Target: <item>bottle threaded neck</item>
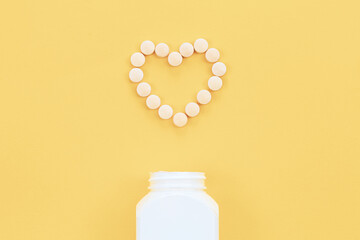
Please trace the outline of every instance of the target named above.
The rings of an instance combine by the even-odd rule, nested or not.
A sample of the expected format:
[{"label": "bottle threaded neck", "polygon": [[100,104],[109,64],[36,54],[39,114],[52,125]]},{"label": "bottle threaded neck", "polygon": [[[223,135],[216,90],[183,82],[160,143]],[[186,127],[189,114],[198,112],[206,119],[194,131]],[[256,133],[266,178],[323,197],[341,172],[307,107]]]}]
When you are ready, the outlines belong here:
[{"label": "bottle threaded neck", "polygon": [[206,178],[204,173],[200,172],[172,172],[161,171],[152,173],[149,180],[150,184],[149,189],[153,190],[176,189],[185,189],[200,190],[205,189],[205,180]]}]

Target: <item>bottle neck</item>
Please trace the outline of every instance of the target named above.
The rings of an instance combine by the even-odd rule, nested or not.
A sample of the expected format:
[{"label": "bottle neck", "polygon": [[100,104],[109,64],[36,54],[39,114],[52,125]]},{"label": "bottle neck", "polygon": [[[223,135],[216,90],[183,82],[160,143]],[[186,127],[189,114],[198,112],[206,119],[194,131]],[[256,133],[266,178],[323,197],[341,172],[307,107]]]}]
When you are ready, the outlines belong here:
[{"label": "bottle neck", "polygon": [[167,172],[161,171],[159,172],[152,173],[149,181],[150,183],[149,189],[153,191],[166,190],[202,190],[206,189],[205,184],[205,174],[200,172]]}]

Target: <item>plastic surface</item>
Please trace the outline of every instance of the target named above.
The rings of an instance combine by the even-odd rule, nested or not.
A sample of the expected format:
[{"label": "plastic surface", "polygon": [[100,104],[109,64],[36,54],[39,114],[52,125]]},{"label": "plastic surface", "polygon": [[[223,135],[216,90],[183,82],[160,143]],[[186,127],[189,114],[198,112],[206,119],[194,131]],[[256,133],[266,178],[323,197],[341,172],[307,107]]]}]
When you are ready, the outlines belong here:
[{"label": "plastic surface", "polygon": [[150,188],[151,192],[148,194],[138,203],[136,212],[137,218],[137,240],[219,240],[219,212],[217,203],[204,191],[204,181],[205,177],[203,173],[159,172],[152,175]]}]

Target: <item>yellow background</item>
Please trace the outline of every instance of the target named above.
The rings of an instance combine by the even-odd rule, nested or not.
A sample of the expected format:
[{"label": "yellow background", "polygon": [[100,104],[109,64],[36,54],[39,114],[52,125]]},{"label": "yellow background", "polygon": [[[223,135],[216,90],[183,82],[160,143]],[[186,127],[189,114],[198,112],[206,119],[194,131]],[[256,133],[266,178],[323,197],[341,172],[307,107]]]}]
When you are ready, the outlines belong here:
[{"label": "yellow background", "polygon": [[[95,240],[135,239],[135,205],[146,192],[148,173],[156,170],[206,171],[208,191],[219,203],[221,212],[221,239],[272,240],[360,240],[360,30],[359,1],[306,0],[184,1],[157,0],[153,1],[86,0],[38,1],[1,1],[0,9],[0,240]],[[136,85],[129,82],[130,56],[144,39],[168,43],[173,51],[186,41],[192,41],[202,36],[221,52],[221,59],[228,67],[223,89],[214,94],[211,104],[201,107],[201,113],[183,129],[176,129],[170,121],[160,120],[155,112],[145,108],[144,100],[135,94]],[[165,59],[149,56],[144,70],[146,79],[163,101],[181,112],[187,102],[195,100],[196,91],[205,88],[211,65],[205,61],[203,55],[195,55],[177,68],[170,68]]]}]

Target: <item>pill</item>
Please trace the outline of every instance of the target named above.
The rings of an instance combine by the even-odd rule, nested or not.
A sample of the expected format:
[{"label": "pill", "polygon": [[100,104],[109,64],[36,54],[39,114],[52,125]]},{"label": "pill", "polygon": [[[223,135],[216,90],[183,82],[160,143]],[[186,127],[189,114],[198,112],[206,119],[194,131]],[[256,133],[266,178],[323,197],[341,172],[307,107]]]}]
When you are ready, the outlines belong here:
[{"label": "pill", "polygon": [[208,62],[214,62],[218,61],[220,57],[220,53],[217,49],[213,48],[211,48],[207,50],[205,54],[205,57]]},{"label": "pill", "polygon": [[149,109],[155,109],[159,108],[161,102],[160,97],[159,97],[156,95],[151,95],[149,96],[148,96],[146,100],[146,104]]},{"label": "pill", "polygon": [[223,76],[226,72],[226,65],[224,63],[220,62],[217,62],[213,64],[212,69],[213,74],[217,76]]},{"label": "pill", "polygon": [[194,102],[191,102],[187,104],[185,108],[185,113],[190,117],[194,117],[198,115],[200,111],[200,108],[198,104]]},{"label": "pill", "polygon": [[151,41],[147,40],[143,42],[142,43],[140,47],[142,53],[146,55],[150,55],[154,52],[155,48],[155,44]]},{"label": "pill", "polygon": [[172,117],[173,113],[173,109],[168,105],[163,105],[159,108],[158,113],[160,118],[163,119],[170,119]]},{"label": "pill", "polygon": [[140,83],[139,83],[137,87],[137,92],[139,96],[144,97],[148,96],[149,95],[151,91],[151,87],[148,83],[144,82]]},{"label": "pill", "polygon": [[208,43],[205,39],[199,38],[201,39],[197,39],[194,44],[194,48],[196,52],[200,53],[204,53],[208,48]]},{"label": "pill", "polygon": [[142,67],[140,66],[144,65],[145,61],[145,57],[142,53],[138,52],[137,52],[133,54],[132,53],[131,60],[131,64],[136,67]]},{"label": "pill", "polygon": [[181,127],[185,126],[188,120],[187,116],[183,113],[179,112],[181,113],[176,113],[173,118],[173,122],[177,127]]},{"label": "pill", "polygon": [[180,53],[178,52],[171,52],[168,57],[168,61],[171,66],[179,66],[182,62],[182,57]]},{"label": "pill", "polygon": [[156,55],[160,57],[164,57],[168,56],[169,52],[169,48],[167,44],[163,43],[160,43],[156,46],[155,51]]},{"label": "pill", "polygon": [[180,46],[179,50],[180,54],[184,57],[190,57],[194,52],[194,48],[192,44],[187,42],[185,43],[184,43]]},{"label": "pill", "polygon": [[211,93],[207,90],[200,90],[197,95],[197,101],[201,104],[206,104],[210,102],[211,98]]},{"label": "pill", "polygon": [[129,77],[131,81],[136,83],[141,81],[143,78],[143,71],[139,68],[135,68],[131,69],[129,73]]},{"label": "pill", "polygon": [[208,81],[208,85],[211,90],[216,91],[220,89],[221,89],[222,85],[222,79],[220,77],[216,76],[211,76],[213,77],[210,77]]}]

